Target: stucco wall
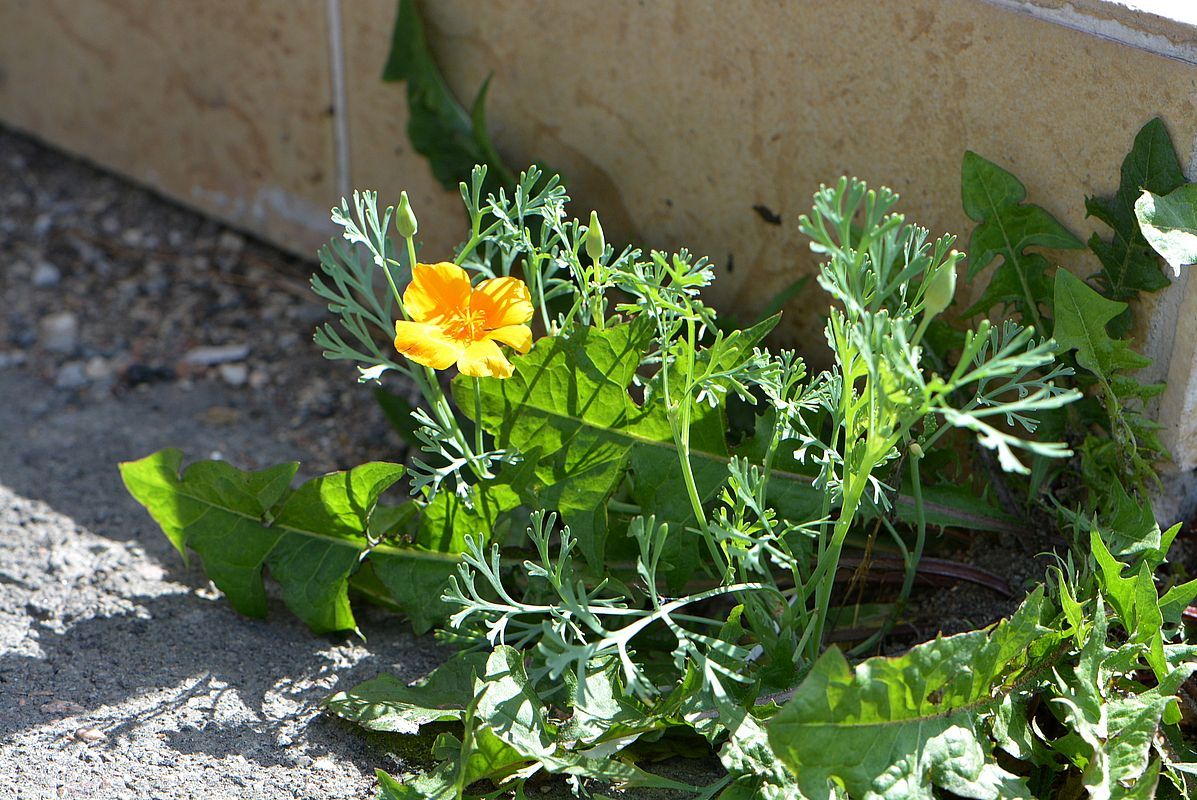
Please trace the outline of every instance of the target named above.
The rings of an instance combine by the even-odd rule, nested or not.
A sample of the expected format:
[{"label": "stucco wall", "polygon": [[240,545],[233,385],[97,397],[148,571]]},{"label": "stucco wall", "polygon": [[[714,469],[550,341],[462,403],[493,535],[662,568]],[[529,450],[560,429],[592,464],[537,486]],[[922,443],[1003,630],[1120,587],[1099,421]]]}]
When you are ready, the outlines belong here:
[{"label": "stucco wall", "polygon": [[[1083,239],[1101,227],[1084,217],[1084,195],[1113,193],[1121,161],[1137,129],[1152,116],[1163,115],[1187,164],[1197,137],[1197,36],[1191,26],[1099,0],[1026,2],[1022,0],[829,0],[794,2],[491,0],[435,0],[422,3],[435,53],[457,95],[466,98],[493,71],[489,110],[497,148],[517,168],[535,160],[567,175],[579,217],[597,207],[610,239],[631,238],[652,247],[687,246],[722,265],[715,293],[723,304],[751,313],[814,264],[797,227],[817,184],[850,173],[901,191],[906,214],[936,231],[967,233],[971,227],[959,207],[959,168],[963,149],[973,149],[1021,176],[1031,195]],[[9,0],[0,6],[0,119],[298,252],[311,253],[331,232],[325,212],[349,187],[376,188],[393,201],[403,187],[413,196],[428,254],[447,252],[460,235],[459,200],[439,188],[406,141],[404,88],[379,82],[395,8],[394,0],[206,0],[202,4],[162,0]],[[1193,378],[1197,292],[1179,282],[1162,296],[1140,336],[1172,384],[1160,410],[1182,467],[1197,466],[1197,384]],[[790,344],[820,348],[818,314],[790,313],[781,332]],[[1080,252],[1058,255],[1072,269],[1090,271],[1096,261]],[[821,309],[825,300],[811,291],[791,311]],[[765,206],[780,217],[780,225],[767,222],[753,207]]]}]

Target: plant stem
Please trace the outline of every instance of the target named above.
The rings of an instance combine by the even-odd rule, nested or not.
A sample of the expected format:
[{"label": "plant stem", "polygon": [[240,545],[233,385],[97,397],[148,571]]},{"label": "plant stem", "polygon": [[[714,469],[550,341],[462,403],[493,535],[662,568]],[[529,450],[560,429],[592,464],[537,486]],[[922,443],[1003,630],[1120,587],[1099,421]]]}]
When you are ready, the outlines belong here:
[{"label": "plant stem", "polygon": [[814,621],[812,635],[807,643],[809,658],[812,663],[821,651],[831,596],[844,542],[847,536],[867,483],[868,470],[851,476],[851,481],[845,487],[840,517],[835,524],[830,542],[819,558],[818,567],[812,577],[812,582],[817,580],[815,596]]},{"label": "plant stem", "polygon": [[473,377],[473,389],[475,413],[474,418],[474,431],[475,435],[474,450],[474,454],[480,454],[484,451],[482,417],[482,401],[481,378]]}]

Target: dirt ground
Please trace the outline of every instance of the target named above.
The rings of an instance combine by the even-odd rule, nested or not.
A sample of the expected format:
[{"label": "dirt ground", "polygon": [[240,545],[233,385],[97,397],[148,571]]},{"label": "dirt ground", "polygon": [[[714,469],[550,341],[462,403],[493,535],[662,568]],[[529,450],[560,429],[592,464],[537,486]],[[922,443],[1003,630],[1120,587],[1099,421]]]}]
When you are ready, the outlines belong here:
[{"label": "dirt ground", "polygon": [[368,639],[314,636],[283,612],[263,621],[240,618],[212,590],[194,562],[188,569],[121,484],[115,464],[171,445],[182,448],[190,460],[219,455],[245,468],[294,458],[308,475],[375,459],[395,458],[399,446],[367,390],[355,384],[353,367],[326,363],[310,341],[312,327],[326,313],[304,285],[310,267],[85,166],[0,129],[0,566],[0,798],[358,798],[372,796],[374,768],[401,769],[383,740],[318,713],[317,703],[331,692],[389,670],[415,679],[444,657],[429,640],[414,641],[395,617],[366,611],[360,624]]}]

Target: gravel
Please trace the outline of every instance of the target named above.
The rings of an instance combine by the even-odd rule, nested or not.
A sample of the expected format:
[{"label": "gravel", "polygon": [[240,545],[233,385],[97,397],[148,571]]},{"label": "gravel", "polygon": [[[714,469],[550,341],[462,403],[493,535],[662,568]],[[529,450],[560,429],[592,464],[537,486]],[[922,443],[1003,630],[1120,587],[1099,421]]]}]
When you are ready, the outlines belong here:
[{"label": "gravel", "polygon": [[243,468],[299,459],[306,475],[399,455],[399,447],[367,389],[356,385],[352,367],[324,362],[309,336],[322,311],[305,287],[309,266],[146,193],[0,129],[0,440],[0,798],[363,798],[373,795],[375,767],[399,772],[405,763],[390,750],[403,744],[321,715],[318,703],[331,692],[388,671],[412,680],[445,657],[428,639],[414,640],[398,617],[366,608],[358,619],[367,638],[313,636],[275,601],[268,620],[236,616],[193,562],[188,567],[121,485],[116,464],[168,446],[181,447],[189,459],[221,456]]}]

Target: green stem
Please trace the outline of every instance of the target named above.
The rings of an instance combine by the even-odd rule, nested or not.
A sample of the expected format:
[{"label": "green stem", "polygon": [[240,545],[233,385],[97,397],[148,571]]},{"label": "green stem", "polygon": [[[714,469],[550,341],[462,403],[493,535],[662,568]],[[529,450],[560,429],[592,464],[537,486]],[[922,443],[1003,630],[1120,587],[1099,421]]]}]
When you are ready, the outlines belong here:
[{"label": "green stem", "polygon": [[473,381],[474,406],[475,408],[474,423],[475,443],[474,454],[481,454],[484,450],[482,416],[482,402],[481,379],[474,376]]},{"label": "green stem", "polygon": [[825,551],[821,554],[816,572],[817,576],[812,574],[812,582],[816,580],[815,606],[813,615],[814,621],[812,635],[807,643],[810,662],[814,660],[822,649],[831,596],[844,542],[848,534],[867,483],[868,471],[853,474],[853,480],[845,488],[840,518],[836,521],[831,539]]}]

